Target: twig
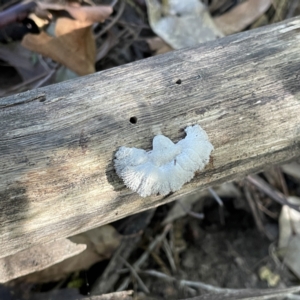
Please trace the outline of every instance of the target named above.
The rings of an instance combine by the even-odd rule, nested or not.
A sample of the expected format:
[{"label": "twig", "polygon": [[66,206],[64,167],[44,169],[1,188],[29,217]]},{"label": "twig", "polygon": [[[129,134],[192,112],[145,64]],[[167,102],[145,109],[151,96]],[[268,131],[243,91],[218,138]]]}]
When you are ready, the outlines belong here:
[{"label": "twig", "polygon": [[219,196],[214,190],[213,188],[209,187],[208,189],[211,194],[218,203],[219,204],[219,208],[220,220],[221,225],[225,225],[224,209],[224,205],[223,202]]},{"label": "twig", "polygon": [[[149,255],[159,243],[161,243],[171,228],[172,226],[171,224],[167,224],[164,229],[163,233],[155,238],[150,244],[148,248],[132,266],[137,272],[139,269],[149,256]],[[128,285],[130,281],[129,277],[127,277],[120,285],[117,290],[118,291],[124,290]]]},{"label": "twig", "polygon": [[248,177],[247,175],[247,180],[256,186],[259,190],[263,192],[271,198],[277,202],[283,205],[286,205],[294,209],[299,212],[300,212],[300,208],[299,205],[295,205],[288,202],[285,196],[281,193],[273,188],[266,182],[263,179],[256,175],[249,175]]},{"label": "twig", "polygon": [[35,8],[38,5],[34,2],[27,2],[29,3],[25,3],[17,4],[1,12],[0,13],[0,28],[12,23],[20,22],[26,18]]},{"label": "twig", "polygon": [[[145,24],[139,24],[128,21],[120,20],[118,20],[117,23],[123,26],[138,27],[140,29],[151,29],[151,27],[149,25]],[[135,40],[141,41],[145,41],[149,38],[145,37],[141,37]],[[109,17],[107,20],[113,19]]]},{"label": "twig", "polygon": [[103,35],[105,33],[113,26],[115,25],[115,24],[122,15],[124,11],[125,7],[125,2],[126,1],[122,0],[117,14],[112,21],[108,24],[99,32],[95,34],[95,39],[97,39]]},{"label": "twig", "polygon": [[165,281],[174,282],[178,282],[180,285],[185,286],[193,287],[203,289],[201,290],[209,291],[215,293],[234,292],[238,290],[234,289],[220,288],[202,282],[194,281],[182,280],[178,280],[175,278],[155,270],[148,270],[144,271],[138,271],[141,273],[150,275],[159,278],[167,280]]},{"label": "twig", "polygon": [[175,238],[174,227],[178,226],[178,222],[174,222],[173,225],[172,229],[170,231],[169,238],[170,236],[169,244],[171,248],[171,250],[174,256],[174,262],[177,270],[178,269],[180,268],[179,249],[176,248],[175,243]]},{"label": "twig", "polygon": [[254,200],[247,186],[247,184],[245,184],[244,188],[244,192],[249,205],[252,212],[252,214],[254,218],[256,226],[261,233],[265,233],[264,227],[262,222],[257,212],[257,208]]},{"label": "twig", "polygon": [[154,270],[149,270],[140,272],[142,273],[157,277],[165,280],[171,282],[176,282],[184,286],[193,287],[207,291],[214,294],[219,294],[219,296],[213,296],[209,294],[192,298],[185,300],[200,300],[219,299],[217,300],[226,299],[237,299],[235,300],[248,299],[270,299],[281,295],[285,296],[297,292],[299,292],[300,288],[299,286],[289,288],[279,289],[268,289],[264,290],[260,289],[234,289],[222,288],[211,285],[201,282],[190,281],[184,280],[178,280],[175,278]]},{"label": "twig", "polygon": [[[122,232],[127,235],[123,237],[121,244],[114,254],[105,270],[99,278],[95,282],[91,290],[91,294],[94,295],[106,293],[112,290],[114,286],[119,279],[119,274],[118,270],[123,268],[123,265],[120,263],[119,256],[121,256],[125,259],[127,259],[135,248],[141,237],[141,231],[143,231],[149,223],[156,209],[152,209],[137,215],[128,219],[129,224],[123,223]],[[135,225],[131,226],[133,222]]]},{"label": "twig", "polygon": [[155,240],[150,244],[146,252],[144,252],[141,256],[133,265],[134,268],[139,268],[147,259],[149,255],[159,243],[161,243],[167,234],[170,230],[172,226],[171,224],[167,224],[164,229],[163,233],[161,235],[157,236]]},{"label": "twig", "polygon": [[11,87],[11,88],[7,89],[3,92],[1,93],[0,91],[0,96],[3,96],[22,91],[24,91],[26,88],[29,89],[37,88],[41,86],[51,78],[59,68],[61,65],[57,63],[52,67],[49,66],[43,59],[39,59],[39,63],[44,66],[44,72],[21,83]]},{"label": "twig", "polygon": [[277,219],[278,217],[278,213],[273,212],[268,209],[258,200],[257,203],[258,208],[267,215],[273,219]]},{"label": "twig", "polygon": [[282,190],[285,196],[288,197],[289,195],[288,188],[286,182],[282,173],[282,172],[281,168],[277,167],[276,166],[276,170],[278,174],[278,175],[282,188]]},{"label": "twig", "polygon": [[148,294],[150,293],[147,287],[143,282],[139,275],[138,275],[136,271],[123,257],[119,256],[119,259],[122,260],[122,261],[129,269],[132,274],[136,279],[139,285],[143,291],[144,292]]},{"label": "twig", "polygon": [[153,251],[152,253],[151,251],[151,255],[150,253],[152,259],[159,265],[159,267],[163,273],[164,273],[171,276],[171,272],[165,262],[156,252],[157,251]]},{"label": "twig", "polygon": [[105,57],[109,52],[112,48],[113,47],[117,44],[117,39],[115,35],[109,30],[107,33],[107,37],[106,39],[99,48],[98,50],[97,48],[97,52],[95,61],[97,62]]},{"label": "twig", "polygon": [[[176,278],[170,276],[158,271],[154,270],[147,270],[145,271],[140,271],[138,272],[144,274],[148,274],[148,275],[163,279],[169,282],[178,282],[180,285],[181,281],[176,279]],[[187,286],[188,287],[188,291],[194,294],[195,292],[195,290]],[[181,285],[184,286],[184,284]]]},{"label": "twig", "polygon": [[172,251],[170,246],[168,242],[165,237],[165,239],[163,241],[163,248],[166,254],[170,264],[171,268],[173,272],[176,272],[177,270],[174,259],[173,258]]},{"label": "twig", "polygon": [[177,200],[177,201],[181,207],[185,212],[188,215],[198,219],[202,219],[204,218],[204,214],[202,213],[197,213],[187,209],[182,203],[180,200]]},{"label": "twig", "polygon": [[99,296],[95,296],[84,298],[82,299],[85,300],[130,300],[134,299],[132,297],[133,291],[131,290],[127,291],[117,292],[106,294],[105,294]]},{"label": "twig", "polygon": [[27,89],[31,89],[31,86],[28,86],[36,82],[37,85],[40,83],[36,81],[42,80],[47,76],[48,76],[49,73],[45,71],[45,72],[18,84],[15,85],[10,88],[0,92],[0,96],[3,97],[9,95],[13,93],[21,92],[25,90],[27,87]]},{"label": "twig", "polygon": [[279,1],[272,1],[275,9],[275,13],[273,17],[270,21],[270,23],[274,23],[282,21],[284,19],[287,12],[289,0],[283,0]]},{"label": "twig", "polygon": [[216,192],[210,187],[208,187],[208,189],[211,194],[215,199],[218,203],[219,205],[223,207],[224,206],[223,202]]},{"label": "twig", "polygon": [[53,69],[50,71],[49,72],[46,76],[36,83],[32,88],[38,88],[40,87],[52,77],[55,73],[56,71],[57,73],[58,66],[54,69]]},{"label": "twig", "polygon": [[112,0],[111,4],[109,5],[113,7],[117,4],[118,0]]},{"label": "twig", "polygon": [[268,250],[269,254],[269,257],[271,257],[278,268],[283,266],[283,264],[278,257],[277,252],[278,252],[274,243],[271,243],[269,246]]},{"label": "twig", "polygon": [[234,289],[222,288],[207,284],[206,284],[202,282],[197,282],[185,280],[180,280],[180,284],[185,285],[192,287],[200,288],[200,289],[214,293],[228,293],[232,292],[233,293],[237,291],[237,289]]}]

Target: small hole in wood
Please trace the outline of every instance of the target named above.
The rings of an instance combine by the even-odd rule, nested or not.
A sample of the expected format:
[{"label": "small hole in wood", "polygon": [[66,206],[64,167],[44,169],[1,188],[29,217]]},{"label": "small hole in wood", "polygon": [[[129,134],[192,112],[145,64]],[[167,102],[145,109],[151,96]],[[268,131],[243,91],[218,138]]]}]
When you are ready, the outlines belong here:
[{"label": "small hole in wood", "polygon": [[181,79],[179,79],[176,81],[176,85],[177,83],[178,85],[182,83]]},{"label": "small hole in wood", "polygon": [[129,123],[136,124],[137,122],[137,117],[131,117],[129,121],[131,122]]},{"label": "small hole in wood", "polygon": [[40,98],[39,102],[42,102],[46,101],[46,97],[44,96]]}]

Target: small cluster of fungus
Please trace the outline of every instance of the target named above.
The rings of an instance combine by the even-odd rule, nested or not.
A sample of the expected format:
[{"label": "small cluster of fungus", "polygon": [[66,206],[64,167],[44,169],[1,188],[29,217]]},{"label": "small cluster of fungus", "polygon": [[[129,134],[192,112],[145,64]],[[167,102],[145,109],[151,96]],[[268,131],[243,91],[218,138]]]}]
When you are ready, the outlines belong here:
[{"label": "small cluster of fungus", "polygon": [[120,147],[116,154],[116,158],[114,161],[117,174],[124,182],[126,186],[136,192],[143,197],[160,194],[161,195],[166,195],[172,192],[178,191],[183,185],[191,180],[194,176],[196,171],[203,170],[209,159],[211,152],[214,148],[208,139],[206,132],[198,125],[190,126],[185,129],[186,137],[175,144],[168,138],[163,135],[158,135],[153,138],[153,150],[147,152],[142,149],[124,147]]}]

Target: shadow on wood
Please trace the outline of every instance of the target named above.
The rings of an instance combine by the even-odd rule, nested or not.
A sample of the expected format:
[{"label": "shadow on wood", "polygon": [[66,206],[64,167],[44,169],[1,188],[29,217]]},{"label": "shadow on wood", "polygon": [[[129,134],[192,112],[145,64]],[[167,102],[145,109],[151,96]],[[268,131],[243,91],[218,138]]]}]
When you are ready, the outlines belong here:
[{"label": "shadow on wood", "polygon": [[[34,245],[73,235],[176,199],[196,189],[200,189],[257,171],[269,165],[287,161],[299,156],[300,134],[300,98],[299,89],[300,43],[299,35],[300,19],[296,18],[284,22],[231,36],[191,49],[176,51],[73,80],[0,99],[0,238],[1,242],[0,257],[10,255]],[[158,196],[142,198],[125,188],[113,169],[112,159],[115,152],[121,145],[149,150],[153,136],[160,132],[175,142],[184,137],[183,128],[198,123],[207,133],[215,149],[211,157],[211,163],[180,191],[165,197]]]}]

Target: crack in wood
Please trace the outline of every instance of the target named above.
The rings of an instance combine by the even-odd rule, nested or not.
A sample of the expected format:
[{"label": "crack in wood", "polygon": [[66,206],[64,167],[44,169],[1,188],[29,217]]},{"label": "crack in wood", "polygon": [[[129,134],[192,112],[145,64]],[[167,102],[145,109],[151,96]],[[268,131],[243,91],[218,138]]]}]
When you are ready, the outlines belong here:
[{"label": "crack in wood", "polygon": [[41,102],[44,102],[46,100],[46,96],[45,94],[41,94],[31,98],[18,102],[10,104],[4,105],[0,105],[0,109],[5,109],[10,107],[14,107],[15,106],[24,104],[38,100]]}]

